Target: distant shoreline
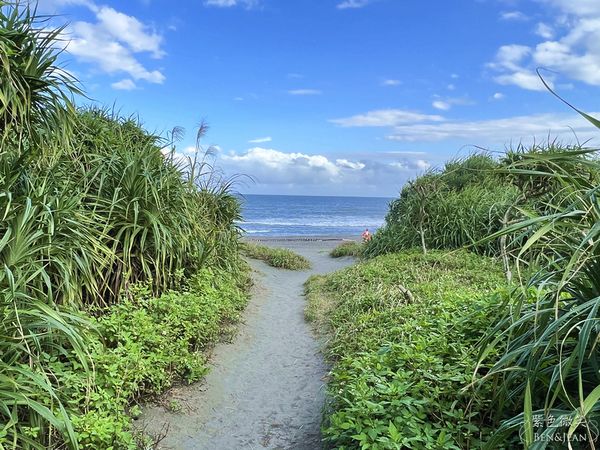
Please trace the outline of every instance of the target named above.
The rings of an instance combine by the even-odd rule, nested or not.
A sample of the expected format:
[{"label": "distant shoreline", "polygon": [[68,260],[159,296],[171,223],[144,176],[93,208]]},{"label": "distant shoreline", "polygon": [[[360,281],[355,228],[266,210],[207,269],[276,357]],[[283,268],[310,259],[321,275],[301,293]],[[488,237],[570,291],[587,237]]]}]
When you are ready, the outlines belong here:
[{"label": "distant shoreline", "polygon": [[243,240],[263,242],[313,242],[336,241],[360,241],[361,237],[353,235],[324,235],[280,236],[254,236],[245,234]]}]

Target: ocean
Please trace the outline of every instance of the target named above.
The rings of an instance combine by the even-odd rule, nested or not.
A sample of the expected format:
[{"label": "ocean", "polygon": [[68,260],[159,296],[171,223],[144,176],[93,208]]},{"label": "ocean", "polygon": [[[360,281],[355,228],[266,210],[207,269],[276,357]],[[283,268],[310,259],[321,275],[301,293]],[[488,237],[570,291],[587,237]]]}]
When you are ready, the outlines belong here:
[{"label": "ocean", "polygon": [[262,195],[241,195],[243,221],[239,224],[248,236],[359,236],[367,228],[372,232],[381,226],[387,213],[390,198],[315,196]]}]

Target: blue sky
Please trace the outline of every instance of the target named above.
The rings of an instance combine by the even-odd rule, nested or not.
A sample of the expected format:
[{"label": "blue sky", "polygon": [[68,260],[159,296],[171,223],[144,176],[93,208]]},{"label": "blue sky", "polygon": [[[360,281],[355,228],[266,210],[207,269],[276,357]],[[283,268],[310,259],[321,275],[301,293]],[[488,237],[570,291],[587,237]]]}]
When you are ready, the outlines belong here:
[{"label": "blue sky", "polygon": [[115,105],[124,114],[139,114],[148,129],[163,132],[178,124],[188,131],[178,148],[184,155],[194,143],[194,127],[205,118],[211,128],[203,144],[216,146],[217,163],[227,174],[244,173],[256,179],[238,187],[244,193],[395,196],[406,180],[453,157],[464,156],[479,146],[498,151],[519,142],[546,141],[549,135],[566,141],[585,140],[600,135],[545,90],[534,71],[537,67],[547,68],[547,80],[564,96],[586,111],[595,112],[600,88],[600,0],[457,0],[451,1],[389,0],[132,0],[125,2],[94,0],[40,0],[41,11],[60,14],[54,22],[68,22],[65,37],[70,41],[63,59],[66,67],[80,79],[92,99],[103,105]]}]

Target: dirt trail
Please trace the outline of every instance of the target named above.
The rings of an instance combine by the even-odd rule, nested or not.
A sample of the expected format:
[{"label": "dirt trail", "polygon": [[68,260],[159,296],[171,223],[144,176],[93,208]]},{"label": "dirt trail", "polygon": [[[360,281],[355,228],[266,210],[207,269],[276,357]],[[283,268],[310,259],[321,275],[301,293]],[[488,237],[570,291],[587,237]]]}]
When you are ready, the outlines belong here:
[{"label": "dirt trail", "polygon": [[168,424],[168,433],[159,448],[180,450],[193,449],[221,450],[250,449],[299,449],[314,450],[320,448],[319,428],[324,398],[324,378],[327,369],[319,352],[319,346],[303,316],[304,303],[303,284],[310,274],[331,272],[351,263],[351,259],[331,259],[327,252],[340,242],[330,241],[271,241],[266,244],[290,248],[310,259],[313,264],[313,270],[298,272],[274,269],[259,261],[251,261],[256,285],[238,334],[232,344],[219,344],[213,351],[211,369],[205,380],[192,386],[175,389],[165,403],[182,409],[175,413],[157,405],[146,409],[141,420],[147,431],[156,433]]}]

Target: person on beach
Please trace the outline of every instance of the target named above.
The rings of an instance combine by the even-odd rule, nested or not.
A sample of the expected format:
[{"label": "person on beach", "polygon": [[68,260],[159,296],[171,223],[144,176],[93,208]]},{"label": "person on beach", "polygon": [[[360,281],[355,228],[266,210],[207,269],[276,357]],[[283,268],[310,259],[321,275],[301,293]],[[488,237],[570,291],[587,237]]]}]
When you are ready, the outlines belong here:
[{"label": "person on beach", "polygon": [[370,229],[366,228],[362,235],[363,242],[368,242],[372,239],[372,235],[369,230]]}]

